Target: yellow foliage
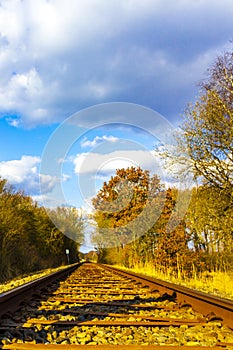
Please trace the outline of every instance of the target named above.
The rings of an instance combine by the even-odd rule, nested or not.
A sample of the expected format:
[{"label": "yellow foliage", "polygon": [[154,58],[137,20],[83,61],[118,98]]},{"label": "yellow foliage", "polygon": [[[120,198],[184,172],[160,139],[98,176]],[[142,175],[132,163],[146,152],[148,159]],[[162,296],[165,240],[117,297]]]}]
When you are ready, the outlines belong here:
[{"label": "yellow foliage", "polygon": [[179,276],[178,278],[173,269],[167,269],[166,273],[160,270],[156,270],[156,267],[152,264],[148,264],[144,265],[142,264],[138,264],[132,269],[128,269],[122,266],[115,266],[123,269],[130,270],[135,272],[167,281],[188,287],[189,288],[204,292],[222,297],[222,298],[233,299],[233,273],[217,272],[212,272],[210,273],[206,272],[200,273],[197,279],[194,271],[192,278],[187,278],[184,276]]}]

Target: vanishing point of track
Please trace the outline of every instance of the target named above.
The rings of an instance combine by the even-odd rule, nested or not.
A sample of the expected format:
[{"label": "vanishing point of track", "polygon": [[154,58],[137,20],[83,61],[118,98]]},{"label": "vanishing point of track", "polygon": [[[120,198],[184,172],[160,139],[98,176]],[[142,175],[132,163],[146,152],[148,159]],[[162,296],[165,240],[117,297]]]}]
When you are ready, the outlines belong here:
[{"label": "vanishing point of track", "polygon": [[112,268],[108,266],[89,263],[75,265],[54,274],[30,283],[0,296],[0,348],[5,349],[23,350],[30,349],[92,349],[145,350],[174,348],[191,349],[233,349],[233,302],[198,292],[166,282]]}]

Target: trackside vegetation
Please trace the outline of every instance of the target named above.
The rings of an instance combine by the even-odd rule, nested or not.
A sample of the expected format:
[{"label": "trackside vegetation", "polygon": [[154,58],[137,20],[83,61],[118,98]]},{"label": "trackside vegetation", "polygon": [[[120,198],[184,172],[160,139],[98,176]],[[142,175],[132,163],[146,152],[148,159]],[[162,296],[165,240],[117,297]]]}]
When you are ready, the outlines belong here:
[{"label": "trackside vegetation", "polygon": [[[148,267],[154,267],[164,275],[172,275],[178,277],[198,279],[198,276],[215,271],[224,272],[233,271],[233,52],[229,51],[218,57],[207,73],[207,77],[200,85],[200,94],[195,104],[188,106],[184,116],[184,121],[176,135],[177,145],[171,150],[166,150],[161,153],[165,166],[171,170],[174,164],[176,169],[180,169],[177,175],[184,178],[191,174],[196,184],[186,190],[190,192],[190,201],[184,216],[179,217],[179,212],[176,207],[178,192],[177,188],[173,187],[165,189],[156,175],[152,175],[146,170],[139,168],[118,169],[112,178],[106,182],[93,200],[95,211],[93,217],[96,224],[96,229],[93,235],[93,241],[97,249],[99,261],[123,266],[129,268],[135,268],[139,266],[146,271]],[[148,219],[155,214],[156,220],[147,228],[143,215],[141,221],[135,221],[136,216],[144,212],[149,201],[149,208],[146,213]],[[141,224],[144,228],[144,233],[137,236]]]},{"label": "trackside vegetation", "polygon": [[81,217],[77,211],[73,208],[59,208],[53,209],[53,215],[57,214],[63,221],[64,227],[67,223],[67,228],[71,230],[70,216],[77,218],[72,228],[72,236],[75,230],[75,241],[69,238],[60,231],[49,218],[44,207],[40,207],[31,197],[26,195],[22,192],[14,190],[4,179],[0,179],[0,282],[6,281],[19,275],[31,273],[31,272],[66,264],[67,260],[65,249],[69,249],[70,254],[70,262],[74,262],[78,260],[78,254],[80,245],[83,239],[83,222]]}]

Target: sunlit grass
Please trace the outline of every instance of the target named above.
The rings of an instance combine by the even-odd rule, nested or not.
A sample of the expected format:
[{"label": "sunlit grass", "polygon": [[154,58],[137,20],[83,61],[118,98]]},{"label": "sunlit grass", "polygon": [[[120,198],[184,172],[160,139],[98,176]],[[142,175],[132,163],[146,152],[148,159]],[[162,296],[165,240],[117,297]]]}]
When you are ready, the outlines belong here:
[{"label": "sunlit grass", "polygon": [[3,282],[5,283],[0,284],[0,294],[3,293],[27,283],[44,276],[62,269],[66,268],[68,266],[62,266],[55,268],[51,268],[44,270],[36,272],[26,275],[16,277],[13,279],[9,281]]},{"label": "sunlit grass", "polygon": [[177,278],[177,276],[172,269],[166,271],[166,273],[162,271],[156,269],[154,265],[147,264],[145,265],[139,264],[133,268],[128,269],[119,265],[115,266],[123,269],[130,270],[135,272],[167,281],[181,285],[200,291],[219,296],[223,298],[233,299],[233,272],[226,273],[224,272],[204,272],[196,276],[195,271],[190,279],[186,277],[181,274]]}]

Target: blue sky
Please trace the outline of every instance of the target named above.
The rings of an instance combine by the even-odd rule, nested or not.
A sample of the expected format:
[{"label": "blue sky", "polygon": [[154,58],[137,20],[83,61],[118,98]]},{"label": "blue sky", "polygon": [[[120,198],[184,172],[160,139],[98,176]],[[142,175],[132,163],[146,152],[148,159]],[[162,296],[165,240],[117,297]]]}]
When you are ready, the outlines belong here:
[{"label": "blue sky", "polygon": [[[168,137],[170,131],[181,123],[183,112],[189,102],[194,102],[198,94],[197,83],[206,76],[206,70],[214,61],[217,55],[230,48],[233,35],[233,0],[110,0],[21,0],[1,0],[0,5],[0,134],[0,175],[18,188],[22,189],[38,201],[42,201],[41,190],[46,204],[67,204],[90,208],[90,198],[117,167],[137,164],[155,171],[161,172],[151,154],[157,141]],[[51,157],[55,169],[49,169],[47,156]],[[147,109],[144,116],[136,113],[141,107]],[[122,108],[113,112],[116,102],[120,102]],[[68,118],[78,112],[74,123]],[[51,151],[50,144],[54,142],[55,149]],[[137,109],[130,112],[132,105]],[[58,190],[63,196],[57,195]]]}]

